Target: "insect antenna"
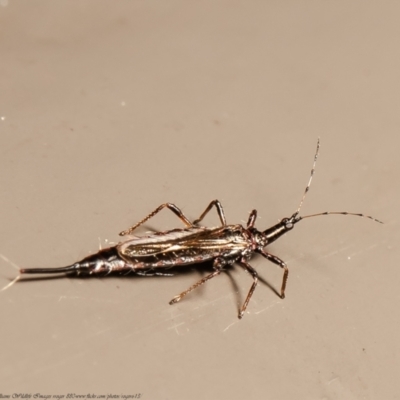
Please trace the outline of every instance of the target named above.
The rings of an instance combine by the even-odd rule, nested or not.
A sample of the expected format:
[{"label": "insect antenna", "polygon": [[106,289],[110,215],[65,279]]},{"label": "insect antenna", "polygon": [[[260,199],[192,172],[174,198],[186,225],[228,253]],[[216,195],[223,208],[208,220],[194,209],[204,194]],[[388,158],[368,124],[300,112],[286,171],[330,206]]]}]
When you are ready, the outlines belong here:
[{"label": "insect antenna", "polygon": [[335,212],[325,211],[327,212],[323,212],[309,215],[296,217],[299,221],[300,220],[313,217],[325,215],[349,215],[361,217],[370,219],[376,222],[383,224],[383,222],[371,216],[366,215],[359,213],[341,212],[333,211]]},{"label": "insect antenna", "polygon": [[303,219],[308,218],[324,215],[348,215],[357,216],[370,219],[376,222],[383,224],[383,222],[371,216],[366,215],[359,213],[342,212],[332,211],[334,212],[329,211],[313,214],[305,216],[298,216],[299,213],[305,198],[309,190],[315,170],[317,160],[319,153],[320,143],[320,139],[318,138],[316,151],[313,164],[311,171],[310,177],[301,200],[299,206],[296,211],[293,215],[291,219],[297,222]]},{"label": "insect antenna", "polygon": [[310,188],[310,187],[315,170],[317,160],[319,153],[320,144],[320,140],[318,137],[317,144],[316,153],[315,153],[313,165],[311,171],[309,180],[299,205],[296,211],[293,215],[292,218],[296,219],[299,213],[305,198]]}]

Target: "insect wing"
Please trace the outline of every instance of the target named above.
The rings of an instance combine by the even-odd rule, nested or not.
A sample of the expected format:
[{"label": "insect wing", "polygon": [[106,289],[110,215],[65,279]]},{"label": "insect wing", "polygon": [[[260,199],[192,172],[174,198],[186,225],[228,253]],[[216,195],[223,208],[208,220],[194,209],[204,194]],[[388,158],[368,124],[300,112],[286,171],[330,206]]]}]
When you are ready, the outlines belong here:
[{"label": "insect wing", "polygon": [[248,243],[243,235],[243,227],[234,225],[218,228],[207,228],[199,227],[187,229],[178,229],[170,231],[157,233],[147,236],[133,239],[123,242],[118,245],[118,250],[123,258],[136,261],[145,261],[152,257],[161,257],[166,259],[172,256],[177,259],[184,257],[196,258],[201,257],[202,260],[213,258],[223,253],[239,252],[248,247]]}]

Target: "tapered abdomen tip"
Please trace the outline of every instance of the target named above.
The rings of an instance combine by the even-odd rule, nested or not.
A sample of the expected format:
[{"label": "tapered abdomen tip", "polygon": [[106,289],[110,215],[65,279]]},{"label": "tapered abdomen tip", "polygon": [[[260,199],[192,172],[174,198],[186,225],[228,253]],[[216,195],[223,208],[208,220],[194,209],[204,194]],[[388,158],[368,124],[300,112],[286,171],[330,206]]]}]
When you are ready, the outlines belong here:
[{"label": "tapered abdomen tip", "polygon": [[20,269],[20,274],[39,274],[58,273],[65,273],[72,272],[76,270],[76,265],[71,265],[71,266],[56,268],[28,268]]}]

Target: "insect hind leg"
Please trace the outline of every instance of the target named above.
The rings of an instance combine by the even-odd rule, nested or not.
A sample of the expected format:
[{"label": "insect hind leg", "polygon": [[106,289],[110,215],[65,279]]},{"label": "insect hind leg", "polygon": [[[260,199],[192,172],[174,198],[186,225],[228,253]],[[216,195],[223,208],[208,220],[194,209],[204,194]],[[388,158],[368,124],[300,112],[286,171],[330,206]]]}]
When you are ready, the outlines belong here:
[{"label": "insect hind leg", "polygon": [[131,233],[140,226],[161,211],[162,209],[167,208],[177,215],[180,220],[188,227],[193,227],[193,225],[183,213],[177,206],[171,203],[164,203],[157,208],[143,219],[128,229],[119,233],[120,237],[121,236],[127,235]]}]

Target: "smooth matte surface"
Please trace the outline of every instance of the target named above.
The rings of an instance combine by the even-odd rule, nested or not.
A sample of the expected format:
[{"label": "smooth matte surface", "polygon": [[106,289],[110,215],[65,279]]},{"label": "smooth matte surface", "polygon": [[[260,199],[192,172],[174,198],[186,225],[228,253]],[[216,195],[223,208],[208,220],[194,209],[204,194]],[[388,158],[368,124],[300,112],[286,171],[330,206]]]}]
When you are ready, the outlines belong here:
[{"label": "smooth matte surface", "polygon": [[[251,277],[239,268],[214,279],[173,307],[167,301],[199,279],[206,271],[190,269],[175,278],[54,279],[21,281],[0,293],[1,338],[0,389],[2,396],[18,393],[49,395],[141,395],[141,399],[398,399],[400,395],[399,254],[400,93],[399,2],[327,1],[103,1],[25,1],[0,0],[0,287],[4,287],[19,273],[12,267],[51,267],[67,265],[120,238],[116,235],[166,201],[176,203],[191,218],[196,218],[213,198],[221,200],[229,223],[245,223],[252,208],[259,210],[258,227],[265,229],[295,211],[308,180],[318,136],[321,140],[321,151],[313,183],[301,214],[330,210],[362,212],[384,220],[384,226],[362,218],[337,216],[322,217],[300,222],[294,230],[267,249],[287,262],[290,270],[286,300],[281,300],[266,284],[260,283],[241,322],[236,313],[251,284]],[[279,291],[282,271],[257,256],[251,262],[263,279]],[[147,229],[170,229],[182,223],[167,210],[149,222]],[[214,213],[204,221],[211,226],[219,222]]]}]

